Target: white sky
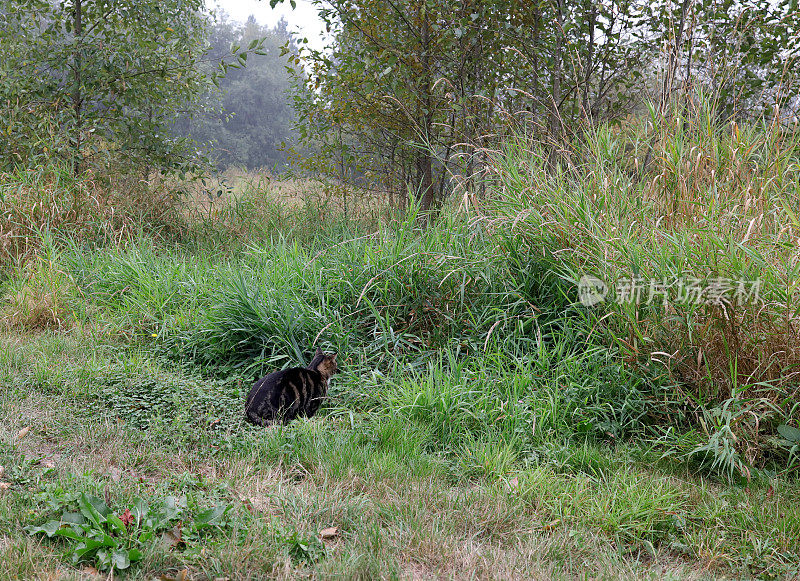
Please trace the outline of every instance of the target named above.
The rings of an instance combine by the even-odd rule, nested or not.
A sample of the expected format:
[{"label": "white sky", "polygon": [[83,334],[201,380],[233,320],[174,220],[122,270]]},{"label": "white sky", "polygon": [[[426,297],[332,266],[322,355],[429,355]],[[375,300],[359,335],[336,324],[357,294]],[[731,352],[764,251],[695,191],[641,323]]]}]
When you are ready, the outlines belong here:
[{"label": "white sky", "polygon": [[293,11],[288,0],[286,0],[271,10],[269,0],[209,0],[207,4],[210,7],[218,7],[224,10],[232,20],[243,22],[252,14],[258,22],[265,25],[274,26],[283,17],[288,21],[288,31],[299,34],[300,38],[307,37],[310,44],[316,48],[321,48],[324,31],[324,26],[317,16],[316,10],[309,0],[297,0],[297,7]]}]

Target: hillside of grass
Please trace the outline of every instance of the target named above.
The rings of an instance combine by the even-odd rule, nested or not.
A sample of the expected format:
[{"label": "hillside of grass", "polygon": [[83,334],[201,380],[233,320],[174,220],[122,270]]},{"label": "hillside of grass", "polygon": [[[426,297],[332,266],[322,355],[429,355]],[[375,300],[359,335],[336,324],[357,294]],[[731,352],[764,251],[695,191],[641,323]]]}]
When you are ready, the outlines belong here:
[{"label": "hillside of grass", "polygon": [[[706,131],[700,115],[684,123],[598,129],[558,167],[522,139],[493,154],[487,200],[447,209],[427,227],[416,213],[366,212],[346,216],[313,186],[283,205],[274,181],[252,179],[204,204],[144,187],[122,204],[98,184],[78,183],[59,168],[2,176],[3,253],[0,324],[0,579],[106,577],[110,568],[126,578],[257,579],[301,576],[359,578],[789,578],[800,573],[800,485],[797,481],[798,411],[794,359],[796,222],[800,168],[795,137],[770,127]],[[339,353],[340,372],[318,417],[264,430],[243,422],[243,399],[255,379],[269,370],[306,363],[317,345]],[[586,273],[611,283],[632,273],[646,277],[761,278],[763,303],[689,306],[675,299],[660,305],[580,304],[576,283]],[[156,196],[165,212],[142,213]],[[631,156],[628,149],[649,145],[653,153]],[[51,201],[37,207],[40,191]]]}]

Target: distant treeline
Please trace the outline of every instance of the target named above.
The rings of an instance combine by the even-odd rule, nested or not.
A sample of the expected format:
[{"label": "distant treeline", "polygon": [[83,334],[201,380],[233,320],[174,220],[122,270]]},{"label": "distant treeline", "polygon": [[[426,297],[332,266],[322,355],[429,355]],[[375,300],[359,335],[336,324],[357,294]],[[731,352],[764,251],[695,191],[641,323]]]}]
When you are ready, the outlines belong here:
[{"label": "distant treeline", "polygon": [[181,116],[172,129],[178,135],[191,137],[207,150],[210,156],[222,166],[241,166],[251,169],[267,168],[281,170],[288,160],[282,146],[292,144],[292,127],[295,117],[291,102],[289,77],[286,70],[285,48],[291,50],[292,42],[286,22],[282,20],[274,29],[259,25],[252,16],[243,24],[230,21],[224,16],[210,28],[209,45],[209,56],[215,61],[223,57],[233,45],[246,46],[258,39],[263,40],[263,53],[249,57],[242,68],[229,68],[225,76],[203,96],[203,108]]}]

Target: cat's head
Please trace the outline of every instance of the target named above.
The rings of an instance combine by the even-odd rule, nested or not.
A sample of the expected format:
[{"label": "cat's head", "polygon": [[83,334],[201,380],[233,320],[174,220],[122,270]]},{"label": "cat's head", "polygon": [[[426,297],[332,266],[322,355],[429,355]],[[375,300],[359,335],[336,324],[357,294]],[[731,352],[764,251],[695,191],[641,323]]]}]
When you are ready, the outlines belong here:
[{"label": "cat's head", "polygon": [[332,353],[324,352],[318,347],[309,368],[317,371],[324,376],[329,377],[333,375],[338,369],[336,361],[337,353]]}]

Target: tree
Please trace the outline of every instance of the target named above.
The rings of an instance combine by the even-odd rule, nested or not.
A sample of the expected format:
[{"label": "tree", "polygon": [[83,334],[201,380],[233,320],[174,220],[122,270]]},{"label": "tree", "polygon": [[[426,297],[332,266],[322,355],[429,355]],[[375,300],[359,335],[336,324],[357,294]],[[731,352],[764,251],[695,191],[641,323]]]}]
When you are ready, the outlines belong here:
[{"label": "tree", "polygon": [[651,5],[653,28],[665,31],[662,38],[670,48],[664,75],[663,102],[673,99],[676,89],[682,89],[681,94],[688,95],[697,87],[713,97],[717,117],[721,122],[757,118],[766,113],[771,115],[776,104],[788,106],[787,117],[796,114],[800,104],[796,97],[798,90],[798,60],[800,56],[800,15],[796,0],[683,0],[679,2],[668,1]]},{"label": "tree", "polygon": [[639,71],[652,49],[636,41],[640,22],[634,0],[610,0],[601,2],[550,0],[466,0],[457,3],[447,0],[333,0],[318,3],[319,14],[333,33],[333,41],[326,51],[303,48],[295,63],[305,65],[297,80],[301,89],[296,102],[302,138],[322,145],[323,158],[336,151],[351,160],[367,160],[368,172],[402,194],[407,187],[418,190],[424,212],[438,206],[446,193],[452,176],[461,176],[469,188],[472,176],[483,171],[485,150],[501,136],[497,129],[524,128],[542,138],[559,139],[579,121],[609,118],[624,109],[623,103],[631,91],[615,90],[641,84]]},{"label": "tree", "polygon": [[[185,170],[194,162],[194,149],[187,140],[175,140],[165,128],[178,111],[193,108],[210,80],[198,65],[206,47],[209,22],[202,0],[2,0],[0,11],[0,99],[3,105],[0,120],[7,129],[0,132],[0,166],[35,163],[57,157],[70,161],[78,174],[91,165],[97,167],[112,161],[127,168]],[[247,57],[241,51],[231,56],[235,65]],[[259,50],[257,41],[248,50]]]},{"label": "tree", "polygon": [[262,54],[248,58],[246,66],[229,71],[227,75],[219,80],[219,86],[205,96],[207,106],[195,114],[182,116],[173,128],[175,135],[190,136],[207,147],[215,159],[222,165],[240,165],[250,168],[283,166],[286,162],[285,143],[291,143],[291,129],[294,119],[289,93],[290,86],[281,47],[291,46],[291,38],[283,21],[274,30],[260,26],[252,17],[242,26],[222,18],[211,28],[209,56],[224,55],[231,45],[246,46],[257,38],[262,44]]}]

